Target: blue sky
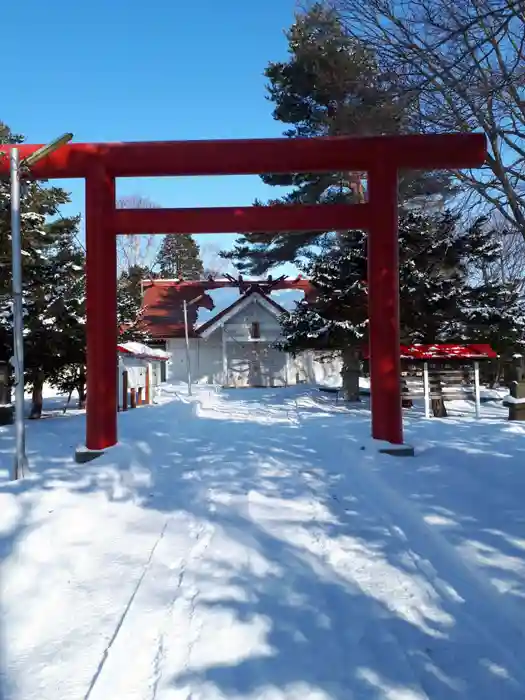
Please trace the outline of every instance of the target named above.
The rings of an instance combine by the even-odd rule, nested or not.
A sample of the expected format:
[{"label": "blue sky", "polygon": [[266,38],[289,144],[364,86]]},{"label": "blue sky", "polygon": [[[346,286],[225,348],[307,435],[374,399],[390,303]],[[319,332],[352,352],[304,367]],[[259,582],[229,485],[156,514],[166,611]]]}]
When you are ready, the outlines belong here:
[{"label": "blue sky", "polygon": [[[10,80],[6,87],[0,118],[14,131],[23,133],[28,142],[44,143],[69,130],[79,142],[271,137],[281,135],[283,126],[271,118],[272,105],[265,98],[263,71],[269,61],[285,58],[287,48],[283,30],[290,26],[296,6],[295,0],[241,0],[181,2],[177,0],[82,0],[27,1],[6,3],[2,11],[3,53],[9,63]],[[118,196],[137,194],[148,197],[161,206],[215,206],[250,205],[254,198],[278,194],[255,177],[122,179],[118,183]],[[83,182],[70,180],[58,183],[73,193],[67,213],[84,212]],[[228,247],[235,236],[210,236],[198,240]]]}]

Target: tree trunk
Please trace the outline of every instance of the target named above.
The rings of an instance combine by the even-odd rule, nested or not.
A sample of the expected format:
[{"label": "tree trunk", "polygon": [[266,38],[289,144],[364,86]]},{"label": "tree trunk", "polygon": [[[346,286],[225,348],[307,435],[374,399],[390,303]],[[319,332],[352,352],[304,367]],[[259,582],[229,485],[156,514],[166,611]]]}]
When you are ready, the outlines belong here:
[{"label": "tree trunk", "polygon": [[78,409],[84,409],[86,405],[86,378],[85,371],[83,368],[80,372],[78,379],[76,387],[79,399],[78,400]]},{"label": "tree trunk", "polygon": [[29,419],[40,419],[42,414],[43,406],[43,387],[45,378],[43,372],[38,372],[33,376],[32,404]]},{"label": "tree trunk", "polygon": [[342,353],[343,365],[341,373],[342,379],[342,394],[343,400],[356,402],[360,400],[359,387],[360,365],[358,352],[352,348],[345,348]]},{"label": "tree trunk", "polygon": [[447,417],[447,413],[445,403],[443,398],[432,398],[431,402],[433,414],[434,417]]},{"label": "tree trunk", "polygon": [[502,379],[504,376],[504,362],[500,357],[496,362],[496,370],[493,375],[493,380],[490,384],[490,388],[494,388],[496,386],[500,386]]},{"label": "tree trunk", "polygon": [[431,399],[431,406],[434,417],[447,417],[447,413],[445,403],[443,396],[443,389],[439,373],[434,374],[430,373],[429,378],[431,394],[438,394],[438,396]]}]

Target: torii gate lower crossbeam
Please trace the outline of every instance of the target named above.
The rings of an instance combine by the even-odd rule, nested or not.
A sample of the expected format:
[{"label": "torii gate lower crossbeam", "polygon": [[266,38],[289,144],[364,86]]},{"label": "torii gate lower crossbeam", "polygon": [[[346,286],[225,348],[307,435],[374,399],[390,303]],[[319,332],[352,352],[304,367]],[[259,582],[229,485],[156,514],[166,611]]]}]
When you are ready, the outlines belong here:
[{"label": "torii gate lower crossbeam", "polygon": [[[36,179],[86,178],[87,320],[87,448],[98,452],[117,443],[117,394],[116,235],[135,233],[236,233],[316,230],[367,229],[369,234],[368,253],[368,288],[372,418],[372,437],[396,444],[403,443],[400,376],[398,239],[397,232],[397,176],[400,169],[432,170],[480,167],[486,158],[486,140],[483,134],[446,134],[373,137],[362,138],[338,137],[303,139],[282,139],[93,144],[69,144],[33,165],[31,176]],[[368,175],[368,202],[364,204],[188,209],[117,210],[115,200],[115,177],[263,174],[264,173],[366,171]],[[21,145],[20,155],[23,159],[38,149],[40,145]],[[8,158],[0,162],[0,177],[9,175]]]}]

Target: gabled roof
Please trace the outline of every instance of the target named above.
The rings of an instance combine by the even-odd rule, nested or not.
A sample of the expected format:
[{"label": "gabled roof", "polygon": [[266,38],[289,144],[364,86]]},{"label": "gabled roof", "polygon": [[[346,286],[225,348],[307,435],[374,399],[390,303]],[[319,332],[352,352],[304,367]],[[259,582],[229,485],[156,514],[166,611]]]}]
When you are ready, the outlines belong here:
[{"label": "gabled roof", "polygon": [[276,302],[269,296],[264,294],[257,288],[251,288],[228,307],[221,311],[208,321],[203,324],[196,329],[199,336],[205,338],[209,336],[216,328],[224,323],[250,303],[254,298],[276,316],[286,313],[286,309]]},{"label": "gabled roof", "polygon": [[[306,299],[312,298],[315,293],[313,285],[307,280],[301,278],[277,280],[273,282],[266,280],[236,280],[229,279],[189,280],[185,281],[171,280],[148,280],[143,283],[144,290],[142,312],[142,324],[152,338],[171,338],[184,337],[184,320],[183,301],[187,302],[189,337],[199,337],[197,329],[204,328],[220,314],[224,314],[228,308],[217,309],[217,314],[212,313],[217,308],[213,299],[213,290],[230,288],[235,295],[232,303],[228,307],[240,302],[249,291],[257,290],[271,304],[282,313],[285,309],[271,298],[271,294],[289,290],[301,291]],[[204,323],[199,324],[200,309],[207,309],[211,314]],[[271,287],[271,293],[264,292]]]}]

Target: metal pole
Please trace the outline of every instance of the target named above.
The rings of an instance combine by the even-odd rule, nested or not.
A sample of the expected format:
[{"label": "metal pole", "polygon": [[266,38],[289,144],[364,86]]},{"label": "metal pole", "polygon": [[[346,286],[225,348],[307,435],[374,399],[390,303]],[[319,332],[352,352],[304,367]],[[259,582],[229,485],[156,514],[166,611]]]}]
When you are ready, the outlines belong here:
[{"label": "metal pole", "polygon": [[27,465],[27,459],[25,451],[24,391],[24,359],[23,336],[23,309],[22,286],[22,251],[20,209],[20,191],[19,152],[17,148],[12,148],[10,154],[11,208],[12,267],[13,319],[13,346],[15,382],[15,429],[16,441],[13,479],[18,479],[23,475]]},{"label": "metal pole", "polygon": [[185,299],[183,302],[184,315],[185,335],[186,351],[187,373],[188,393],[191,397],[192,394],[191,379],[191,368],[190,357],[189,338],[188,327],[187,304]]},{"label": "metal pole", "polygon": [[480,395],[480,381],[479,366],[479,362],[475,360],[474,365],[474,373],[475,395],[475,414],[477,419],[481,418],[480,417],[480,402],[481,404]]}]

